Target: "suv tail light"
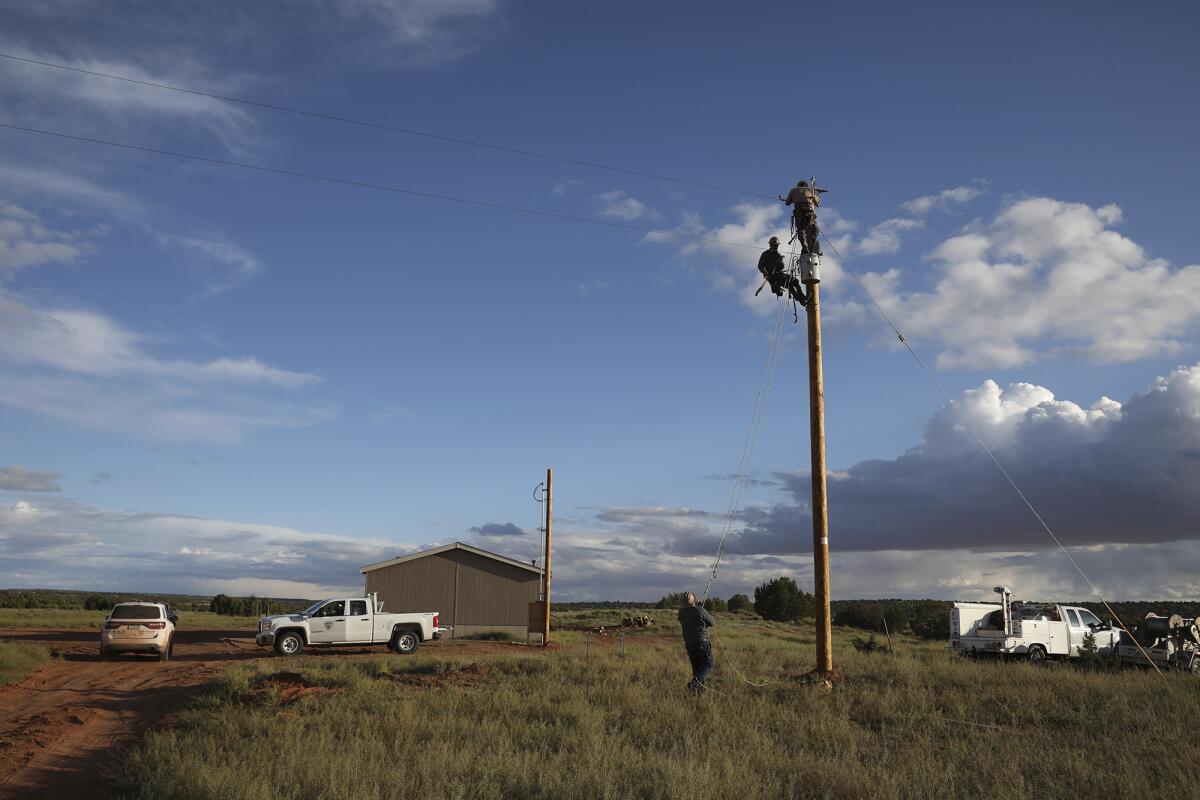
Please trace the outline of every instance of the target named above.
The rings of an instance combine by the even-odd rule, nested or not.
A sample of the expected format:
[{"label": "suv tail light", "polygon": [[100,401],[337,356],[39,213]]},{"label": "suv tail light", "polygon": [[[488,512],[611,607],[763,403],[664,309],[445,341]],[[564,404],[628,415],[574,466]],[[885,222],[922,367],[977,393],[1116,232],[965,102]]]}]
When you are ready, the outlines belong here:
[{"label": "suv tail light", "polygon": [[152,622],[143,623],[145,627],[154,630],[160,630],[165,629],[166,623],[162,621]]},{"label": "suv tail light", "polygon": [[104,627],[111,630],[120,628],[124,623],[113,621],[106,621]]},{"label": "suv tail light", "polygon": [[432,624],[435,629],[439,627],[440,619],[440,614],[434,614]]}]

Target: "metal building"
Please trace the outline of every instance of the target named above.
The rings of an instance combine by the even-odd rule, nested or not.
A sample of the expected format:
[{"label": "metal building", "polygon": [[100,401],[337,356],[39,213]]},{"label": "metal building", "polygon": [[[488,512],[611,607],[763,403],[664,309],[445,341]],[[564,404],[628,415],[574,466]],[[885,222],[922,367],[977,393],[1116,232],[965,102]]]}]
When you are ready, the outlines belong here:
[{"label": "metal building", "polygon": [[366,593],[377,592],[386,612],[439,611],[441,624],[454,627],[453,637],[491,631],[504,631],[521,638],[528,637],[530,604],[539,600],[543,570],[535,565],[506,557],[459,542],[365,566],[360,570],[365,576]]}]

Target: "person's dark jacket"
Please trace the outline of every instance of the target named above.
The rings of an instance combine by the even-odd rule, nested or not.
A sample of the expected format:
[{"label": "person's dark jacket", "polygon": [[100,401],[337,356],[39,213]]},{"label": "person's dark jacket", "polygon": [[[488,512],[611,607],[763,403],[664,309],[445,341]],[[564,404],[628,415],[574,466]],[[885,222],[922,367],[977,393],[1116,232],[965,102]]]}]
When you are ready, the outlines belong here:
[{"label": "person's dark jacket", "polygon": [[777,250],[769,249],[763,252],[758,263],[758,268],[761,274],[765,277],[769,277],[781,273],[784,269],[784,260],[782,254]]},{"label": "person's dark jacket", "polygon": [[678,618],[682,628],[682,632],[685,643],[703,642],[708,640],[708,628],[715,626],[715,620],[702,606],[686,606],[678,611]]}]

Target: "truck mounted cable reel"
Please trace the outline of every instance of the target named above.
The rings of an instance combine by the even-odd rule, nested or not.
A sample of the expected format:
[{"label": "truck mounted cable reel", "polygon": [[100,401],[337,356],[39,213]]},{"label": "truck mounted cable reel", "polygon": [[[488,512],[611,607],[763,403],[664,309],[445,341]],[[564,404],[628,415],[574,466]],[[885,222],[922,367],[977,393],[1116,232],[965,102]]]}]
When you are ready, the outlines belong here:
[{"label": "truck mounted cable reel", "polygon": [[[1155,663],[1168,669],[1200,673],[1200,620],[1193,618],[1185,618],[1178,614],[1161,616],[1151,612],[1133,629],[1133,638],[1137,644],[1146,649]],[[1119,656],[1125,658],[1135,645],[1127,635],[1123,635],[1117,650]]]}]

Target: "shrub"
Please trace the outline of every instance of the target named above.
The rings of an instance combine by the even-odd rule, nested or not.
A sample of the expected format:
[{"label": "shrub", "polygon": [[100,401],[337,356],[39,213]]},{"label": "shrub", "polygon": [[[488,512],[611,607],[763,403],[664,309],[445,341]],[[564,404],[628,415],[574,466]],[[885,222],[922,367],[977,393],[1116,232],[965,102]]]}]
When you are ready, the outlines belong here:
[{"label": "shrub", "polygon": [[106,595],[90,594],[83,600],[83,608],[86,610],[98,610],[107,611],[113,608],[117,603],[115,599]]},{"label": "shrub", "polygon": [[728,610],[726,601],[718,597],[710,597],[704,601],[703,606],[708,612],[723,612]]},{"label": "shrub", "polygon": [[814,599],[812,595],[801,590],[792,578],[786,577],[779,577],[757,587],[754,592],[754,607],[756,612],[765,619],[780,621],[796,621],[800,619],[813,616],[815,609]]},{"label": "shrub", "polygon": [[727,607],[728,611],[733,612],[748,610],[752,610],[752,604],[750,599],[747,595],[739,593],[730,597],[727,603]]}]

